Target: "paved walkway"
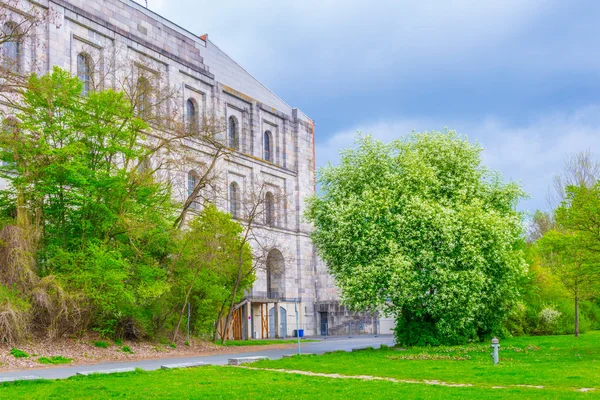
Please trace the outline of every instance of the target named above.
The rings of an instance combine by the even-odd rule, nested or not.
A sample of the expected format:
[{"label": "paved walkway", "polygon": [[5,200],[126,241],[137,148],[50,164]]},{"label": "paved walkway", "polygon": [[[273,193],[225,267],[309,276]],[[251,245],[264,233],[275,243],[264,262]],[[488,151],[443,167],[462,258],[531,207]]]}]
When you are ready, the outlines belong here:
[{"label": "paved walkway", "polygon": [[[138,368],[149,371],[160,369],[162,365],[202,362],[214,365],[226,365],[229,358],[241,357],[265,356],[271,359],[279,359],[285,355],[297,352],[297,348],[288,348],[286,349],[274,349],[261,351],[223,354],[208,356],[157,359],[149,360],[141,360],[129,362],[112,362],[99,364],[49,368],[37,370],[26,370],[0,373],[0,381],[4,378],[22,378],[34,376],[43,379],[61,379],[76,375],[79,372],[132,368]],[[321,354],[332,351],[351,351],[351,349],[371,346],[376,348],[383,344],[392,346],[395,340],[392,335],[382,335],[378,336],[330,337],[318,342],[301,343],[301,352],[307,353]]]}]

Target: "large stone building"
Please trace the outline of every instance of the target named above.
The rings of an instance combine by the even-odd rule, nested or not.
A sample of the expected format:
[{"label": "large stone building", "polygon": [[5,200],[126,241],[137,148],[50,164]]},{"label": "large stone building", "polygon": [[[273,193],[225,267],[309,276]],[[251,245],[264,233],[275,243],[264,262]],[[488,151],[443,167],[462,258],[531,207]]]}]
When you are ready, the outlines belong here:
[{"label": "large stone building", "polygon": [[[16,55],[19,69],[46,72],[55,66],[68,70],[86,81],[96,76],[95,84],[104,87],[119,86],[119,83],[152,80],[152,85],[175,89],[175,102],[182,111],[181,118],[190,120],[213,115],[225,122],[222,139],[229,144],[233,154],[219,162],[219,194],[214,199],[218,206],[243,219],[244,212],[239,205],[260,185],[267,197],[267,212],[258,229],[263,237],[269,237],[269,247],[254,250],[266,252],[265,265],[258,269],[256,284],[238,309],[232,335],[244,338],[291,335],[296,326],[295,306],[298,310],[300,328],[308,334],[345,333],[350,330],[368,332],[374,330],[374,318],[348,314],[339,304],[337,290],[323,263],[319,261],[309,235],[313,227],[302,219],[306,197],[315,194],[315,123],[300,110],[290,106],[251,75],[210,40],[207,35],[198,36],[130,0],[38,0],[34,2],[23,0],[24,6],[14,9],[16,23],[33,7],[50,11],[50,20],[38,27],[35,38],[25,38],[19,49],[9,48],[4,54]],[[210,154],[203,145],[189,141],[186,161],[161,173],[174,182],[175,192],[184,200]],[[117,67],[123,61],[128,62],[127,67]],[[177,159],[177,155],[165,154],[165,156]]]}]

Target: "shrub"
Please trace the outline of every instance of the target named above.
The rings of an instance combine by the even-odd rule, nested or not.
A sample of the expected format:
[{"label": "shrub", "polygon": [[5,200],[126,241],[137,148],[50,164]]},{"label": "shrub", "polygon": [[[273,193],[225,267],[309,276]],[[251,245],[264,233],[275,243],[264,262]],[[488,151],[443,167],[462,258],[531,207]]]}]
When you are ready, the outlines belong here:
[{"label": "shrub", "polygon": [[28,326],[31,318],[31,305],[26,301],[19,297],[16,292],[1,284],[0,285],[0,342],[11,344],[21,341],[27,337],[29,332]]},{"label": "shrub", "polygon": [[97,341],[95,342],[94,343],[95,347],[102,348],[106,349],[107,347],[108,349],[109,345],[106,341]]},{"label": "shrub", "polygon": [[28,358],[29,356],[29,354],[24,351],[21,350],[16,348],[12,348],[10,352],[10,354],[14,356],[16,358]]},{"label": "shrub", "polygon": [[518,336],[526,334],[528,331],[529,325],[527,316],[527,305],[523,302],[517,302],[512,308],[508,314],[507,319],[504,326],[510,335],[516,335]]},{"label": "shrub", "polygon": [[[418,346],[422,347],[428,345],[437,346],[442,344],[437,336],[434,324],[426,321],[417,319],[416,321],[408,321],[408,318],[396,318],[396,326],[394,331],[397,343],[409,346]],[[452,345],[457,343],[448,343]]]},{"label": "shrub", "polygon": [[83,330],[87,328],[87,312],[84,306],[82,297],[75,292],[68,292],[54,275],[42,277],[33,290],[32,297],[32,303],[33,313],[35,317],[35,326],[44,328],[48,338],[55,339],[66,335],[71,336],[78,334]]},{"label": "shrub", "polygon": [[539,320],[539,328],[541,332],[546,334],[550,334],[554,333],[558,325],[559,320],[562,314],[562,313],[551,306],[545,306],[540,312],[538,316]]},{"label": "shrub", "polygon": [[123,344],[122,340],[120,339],[115,339],[114,341],[115,345],[120,346],[124,345]]},{"label": "shrub", "polygon": [[130,347],[128,346],[123,346],[122,349],[123,352],[127,353],[134,354],[134,353]]},{"label": "shrub", "polygon": [[600,330],[600,307],[595,303],[591,301],[581,301],[580,304],[580,314],[583,315],[589,324],[589,330]]},{"label": "shrub", "polygon": [[169,346],[174,349],[177,347],[175,343],[170,343]]},{"label": "shrub", "polygon": [[42,357],[38,359],[38,362],[42,364],[68,364],[72,362],[72,359],[61,356],[52,356],[50,357]]}]

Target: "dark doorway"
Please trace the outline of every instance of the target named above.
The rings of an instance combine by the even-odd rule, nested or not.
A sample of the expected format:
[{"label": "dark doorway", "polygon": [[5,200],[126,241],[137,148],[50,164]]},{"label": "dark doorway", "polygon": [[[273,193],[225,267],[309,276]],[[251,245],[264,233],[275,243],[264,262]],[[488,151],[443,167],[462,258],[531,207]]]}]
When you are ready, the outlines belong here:
[{"label": "dark doorway", "polygon": [[321,335],[326,336],[328,335],[328,313],[326,312],[320,312],[321,328]]}]

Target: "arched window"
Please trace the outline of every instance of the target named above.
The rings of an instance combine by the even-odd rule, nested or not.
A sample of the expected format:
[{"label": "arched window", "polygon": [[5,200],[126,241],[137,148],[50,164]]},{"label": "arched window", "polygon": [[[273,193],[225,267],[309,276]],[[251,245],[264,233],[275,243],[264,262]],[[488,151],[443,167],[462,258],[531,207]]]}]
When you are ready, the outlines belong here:
[{"label": "arched window", "polygon": [[240,196],[238,184],[234,182],[230,184],[229,189],[230,212],[233,218],[240,218],[240,200],[239,196]]},{"label": "arched window", "polygon": [[[196,187],[199,183],[199,177],[196,171],[190,171],[188,174],[188,186],[187,190],[188,194],[188,198],[194,194],[194,191]],[[196,200],[196,198],[194,198],[192,203],[191,204],[191,208],[196,210],[199,206],[199,204]]]},{"label": "arched window", "polygon": [[268,226],[272,226],[274,225],[275,217],[275,213],[274,196],[271,192],[267,192],[265,196],[265,222]]},{"label": "arched window", "polygon": [[79,79],[83,82],[83,88],[82,93],[85,97],[88,94],[91,87],[93,70],[93,65],[91,57],[85,53],[80,53],[77,57],[77,75]]},{"label": "arched window", "polygon": [[20,72],[21,66],[21,42],[19,33],[15,24],[11,22],[4,24],[2,34],[6,40],[2,44],[2,67],[7,70],[16,73]]},{"label": "arched window", "polygon": [[136,90],[136,106],[139,117],[143,119],[149,119],[151,116],[151,99],[152,87],[149,80],[145,77],[140,77],[138,80]]},{"label": "arched window", "polygon": [[195,132],[198,128],[198,116],[196,102],[191,98],[186,101],[186,123],[187,129],[191,132]]},{"label": "arched window", "polygon": [[284,297],[285,288],[284,284],[285,266],[284,258],[281,252],[276,249],[271,249],[268,254],[266,259],[267,285],[267,298],[279,298]]},{"label": "arched window", "polygon": [[229,117],[228,142],[228,146],[236,150],[239,150],[239,135],[238,131],[239,129],[238,125],[237,120],[234,116],[230,116],[232,117]]},{"label": "arched window", "polygon": [[271,162],[273,161],[272,156],[273,156],[272,147],[272,135],[270,131],[265,131],[264,136],[264,159],[267,161]]}]

